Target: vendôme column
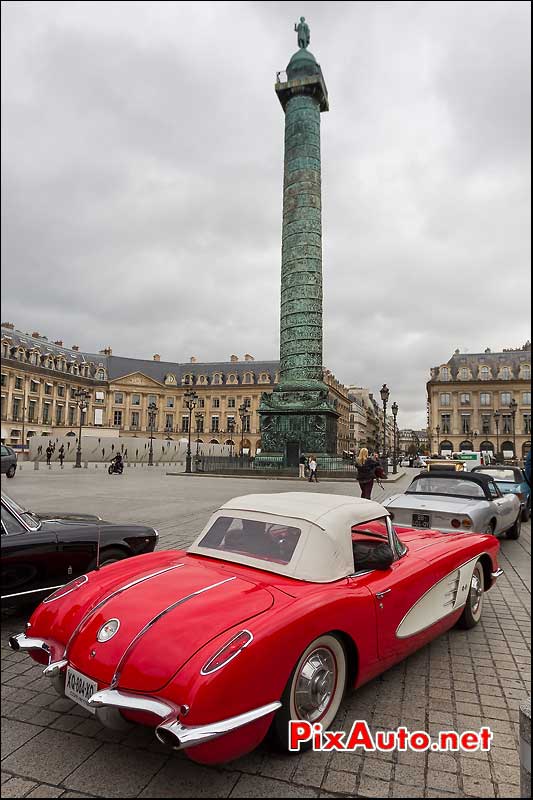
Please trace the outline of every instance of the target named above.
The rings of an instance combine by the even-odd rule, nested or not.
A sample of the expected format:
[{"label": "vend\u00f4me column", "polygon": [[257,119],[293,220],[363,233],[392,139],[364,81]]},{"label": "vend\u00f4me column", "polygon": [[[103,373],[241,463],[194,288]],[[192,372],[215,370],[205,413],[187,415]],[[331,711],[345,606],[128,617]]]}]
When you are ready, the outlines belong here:
[{"label": "vend\u00f4me column", "polygon": [[280,382],[272,394],[263,394],[260,410],[262,439],[262,456],[278,454],[288,465],[296,464],[300,453],[333,454],[336,449],[336,431],[338,415],[328,399],[328,390],[323,381],[322,342],[322,260],[320,114],[329,109],[327,91],[321,69],[315,58],[307,49],[310,41],[309,27],[302,16],[296,26],[299,49],[292,57],[286,69],[287,81],[277,81],[275,89],[285,114],[285,142],[280,322]]}]

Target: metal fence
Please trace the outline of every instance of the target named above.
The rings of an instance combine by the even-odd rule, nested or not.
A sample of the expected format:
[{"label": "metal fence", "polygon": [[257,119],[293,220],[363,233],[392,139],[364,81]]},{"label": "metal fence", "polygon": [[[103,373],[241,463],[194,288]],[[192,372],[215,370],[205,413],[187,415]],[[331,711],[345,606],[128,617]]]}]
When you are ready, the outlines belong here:
[{"label": "metal fence", "polygon": [[[287,466],[281,458],[266,459],[262,458],[256,460],[246,455],[245,456],[223,457],[201,457],[193,460],[195,471],[206,473],[255,473],[259,475],[297,476],[299,471],[298,466]],[[352,461],[339,457],[317,456],[318,474],[326,474],[333,476],[352,478],[356,478],[356,467]]]}]

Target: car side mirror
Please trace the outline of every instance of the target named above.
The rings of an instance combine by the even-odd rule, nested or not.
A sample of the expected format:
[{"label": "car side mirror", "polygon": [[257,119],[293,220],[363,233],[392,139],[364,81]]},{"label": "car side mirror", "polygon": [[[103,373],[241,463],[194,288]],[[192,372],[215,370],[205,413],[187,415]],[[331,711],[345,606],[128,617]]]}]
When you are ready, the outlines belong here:
[{"label": "car side mirror", "polygon": [[384,542],[377,544],[366,541],[353,542],[354,566],[356,572],[363,570],[388,570],[396,558],[389,544]]}]

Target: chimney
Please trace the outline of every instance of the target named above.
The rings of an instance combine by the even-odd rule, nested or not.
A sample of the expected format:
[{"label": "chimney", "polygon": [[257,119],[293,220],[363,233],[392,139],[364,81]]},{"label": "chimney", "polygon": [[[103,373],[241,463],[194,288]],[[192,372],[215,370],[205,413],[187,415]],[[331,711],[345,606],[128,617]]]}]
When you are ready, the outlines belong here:
[{"label": "chimney", "polygon": [[40,338],[40,333],[38,332],[32,332],[31,336],[34,338]]},{"label": "chimney", "polygon": [[153,360],[159,362],[160,360],[160,355],[158,354],[154,354],[153,356]]},{"label": "chimney", "polygon": [[112,350],[110,346],[107,347],[99,351],[99,353],[104,355],[107,356],[111,356],[112,354]]},{"label": "chimney", "polygon": [[198,361],[196,356],[191,356],[190,359],[190,363],[197,363],[197,361]]},{"label": "chimney", "polygon": [[255,360],[253,356],[247,353],[247,354],[244,355],[244,360],[247,361],[253,361]]},{"label": "chimney", "polygon": [[232,354],[230,357],[230,361],[233,363],[235,363],[239,361],[239,359],[237,355]]},{"label": "chimney", "polygon": [[71,349],[74,351],[79,351],[79,346],[77,345],[72,345]]},{"label": "chimney", "polygon": [[14,330],[14,324],[10,322],[2,322],[1,325],[3,327],[12,330]]},{"label": "chimney", "polygon": [[63,346],[63,342],[62,340],[58,340],[54,342],[54,344],[62,347]]}]

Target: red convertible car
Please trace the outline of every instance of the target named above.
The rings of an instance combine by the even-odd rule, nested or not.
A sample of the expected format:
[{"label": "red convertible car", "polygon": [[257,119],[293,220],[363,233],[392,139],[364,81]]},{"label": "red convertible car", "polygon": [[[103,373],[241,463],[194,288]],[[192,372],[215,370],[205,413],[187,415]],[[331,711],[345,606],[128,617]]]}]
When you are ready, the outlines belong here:
[{"label": "red convertible car", "polygon": [[169,551],[137,556],[84,575],[50,595],[34,612],[25,632],[10,638],[13,650],[28,650],[61,693],[93,712],[103,724],[116,728],[138,723],[154,727],[157,738],[204,764],[232,760],[255,748],[268,732],[278,746],[288,749],[288,720],[320,722],[325,729],[333,722],[346,688],[359,686],[456,624],[468,629],[478,623],[482,613],[484,595],[498,576],[498,540],[488,534],[442,534],[436,531],[394,527],[385,508],[375,502],[344,496],[298,492],[238,497],[219,507],[188,551]]}]

